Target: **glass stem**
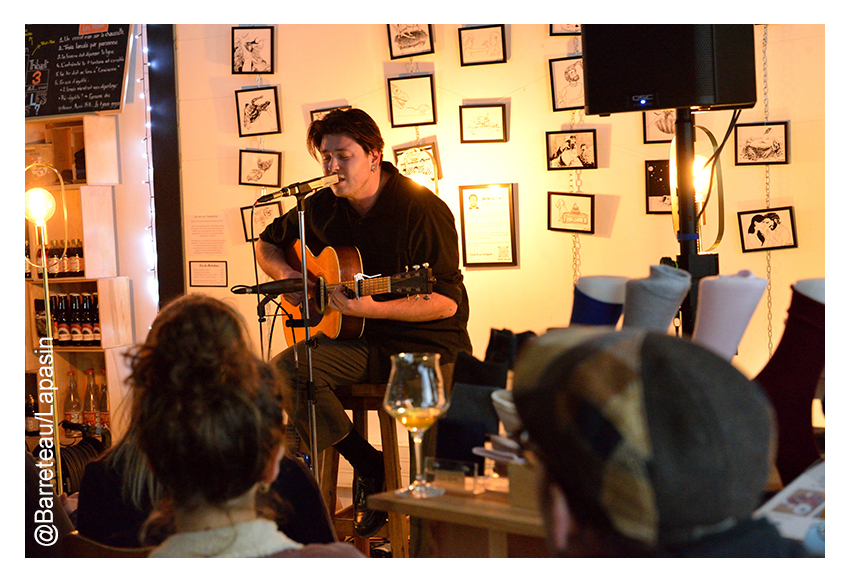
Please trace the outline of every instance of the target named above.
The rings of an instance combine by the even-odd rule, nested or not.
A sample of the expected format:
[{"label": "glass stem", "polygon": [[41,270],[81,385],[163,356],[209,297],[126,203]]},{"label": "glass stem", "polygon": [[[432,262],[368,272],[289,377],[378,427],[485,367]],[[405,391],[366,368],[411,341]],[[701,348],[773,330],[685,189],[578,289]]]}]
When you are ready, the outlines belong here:
[{"label": "glass stem", "polygon": [[422,446],[423,438],[421,434],[413,435],[414,446],[416,461],[416,480],[415,486],[421,487],[425,485],[424,472],[424,460],[422,456]]}]

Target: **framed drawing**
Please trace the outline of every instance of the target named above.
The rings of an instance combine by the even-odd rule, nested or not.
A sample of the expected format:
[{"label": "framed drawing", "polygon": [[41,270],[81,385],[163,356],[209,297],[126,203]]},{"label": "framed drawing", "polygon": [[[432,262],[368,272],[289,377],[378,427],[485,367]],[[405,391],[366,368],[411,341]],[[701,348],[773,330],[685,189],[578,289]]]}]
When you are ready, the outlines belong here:
[{"label": "framed drawing", "polygon": [[735,150],[736,154],[735,165],[788,164],[788,130],[789,122],[770,122],[739,124],[735,125]]},{"label": "framed drawing", "polygon": [[235,91],[238,127],[240,137],[280,133],[280,115],[278,107],[278,98],[277,87],[267,86]]},{"label": "framed drawing", "polygon": [[434,53],[432,25],[428,24],[387,24],[390,58],[395,59],[407,58],[413,56]]},{"label": "framed drawing", "polygon": [[572,193],[548,192],[548,230],[557,231],[563,231],[590,234],[594,234],[595,216],[595,195]]},{"label": "framed drawing", "polygon": [[675,134],[676,109],[667,109],[663,110],[642,111],[643,123],[643,144],[658,143],[671,143]]},{"label": "framed drawing", "polygon": [[546,132],[547,170],[563,170],[594,169],[598,167],[596,151],[596,129],[583,129],[582,130],[560,131]]},{"label": "framed drawing", "polygon": [[505,31],[505,24],[500,25],[480,26],[467,27],[458,29],[458,34],[461,66],[492,64],[507,62]]},{"label": "framed drawing", "polygon": [[412,146],[394,149],[395,164],[401,174],[409,177],[431,189],[436,194],[438,190],[438,180],[442,179],[442,175],[435,141],[422,143]]},{"label": "framed drawing", "polygon": [[271,202],[244,207],[241,208],[243,228],[246,242],[256,241],[267,226],[277,218],[282,216],[283,207],[281,200],[276,200]]},{"label": "framed drawing", "polygon": [[393,78],[387,78],[388,87],[390,118],[392,127],[401,127],[436,124],[435,101],[433,74],[425,74]]},{"label": "framed drawing", "polygon": [[240,150],[239,165],[239,185],[246,185],[278,188],[281,184],[282,166],[281,162],[282,156],[280,152],[257,150]]},{"label": "framed drawing", "polygon": [[549,24],[549,36],[580,36],[581,32],[581,24]]},{"label": "framed drawing", "polygon": [[512,184],[489,184],[489,185],[459,186],[461,234],[464,266],[475,267],[517,266],[516,239]]},{"label": "framed drawing", "polygon": [[339,106],[314,110],[310,110],[310,123],[322,119],[329,113],[335,110],[347,110],[351,109],[351,105],[342,105],[344,106]]},{"label": "framed drawing", "polygon": [[646,214],[672,214],[672,203],[670,187],[669,166],[669,159],[663,159],[659,160],[645,160],[646,207]]},{"label": "framed drawing", "polygon": [[232,74],[255,75],[274,72],[274,27],[269,26],[261,27],[232,27]]},{"label": "framed drawing", "polygon": [[553,111],[583,109],[585,105],[583,63],[581,56],[549,59],[550,71],[550,81],[552,96]]},{"label": "framed drawing", "polygon": [[770,208],[753,211],[738,211],[738,224],[742,248],[742,252],[764,251],[782,248],[797,248],[797,238],[793,207],[786,207]]},{"label": "framed drawing", "polygon": [[499,104],[485,105],[459,105],[460,130],[460,143],[484,143],[507,142],[507,116],[505,104]]}]

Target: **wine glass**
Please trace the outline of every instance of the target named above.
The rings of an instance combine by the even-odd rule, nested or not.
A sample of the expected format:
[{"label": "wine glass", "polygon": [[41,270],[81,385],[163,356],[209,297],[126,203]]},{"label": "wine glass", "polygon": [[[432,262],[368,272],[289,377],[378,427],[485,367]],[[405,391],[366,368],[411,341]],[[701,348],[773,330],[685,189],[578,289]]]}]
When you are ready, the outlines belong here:
[{"label": "wine glass", "polygon": [[439,364],[440,354],[426,353],[400,353],[391,356],[392,367],[383,405],[389,415],[399,420],[409,432],[413,440],[416,465],[416,479],[407,487],[396,491],[397,495],[423,498],[442,495],[446,490],[428,484],[424,477],[422,450],[423,435],[448,408],[449,404],[446,399]]}]

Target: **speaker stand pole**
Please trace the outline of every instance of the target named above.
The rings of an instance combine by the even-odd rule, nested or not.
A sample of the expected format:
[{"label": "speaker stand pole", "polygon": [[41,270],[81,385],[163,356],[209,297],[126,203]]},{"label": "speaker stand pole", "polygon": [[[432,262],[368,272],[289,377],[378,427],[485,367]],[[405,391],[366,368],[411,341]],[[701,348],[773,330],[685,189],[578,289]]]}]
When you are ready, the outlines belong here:
[{"label": "speaker stand pole", "polygon": [[681,305],[683,334],[689,338],[693,332],[698,302],[698,292],[700,280],[707,276],[713,276],[719,274],[719,263],[717,254],[699,254],[699,235],[697,227],[697,214],[695,194],[693,168],[695,136],[695,127],[693,114],[689,108],[676,109],[675,135],[676,139],[676,158],[678,201],[679,230],[676,234],[680,247],[680,253],[677,258],[679,267],[689,272],[692,277],[691,290]]}]

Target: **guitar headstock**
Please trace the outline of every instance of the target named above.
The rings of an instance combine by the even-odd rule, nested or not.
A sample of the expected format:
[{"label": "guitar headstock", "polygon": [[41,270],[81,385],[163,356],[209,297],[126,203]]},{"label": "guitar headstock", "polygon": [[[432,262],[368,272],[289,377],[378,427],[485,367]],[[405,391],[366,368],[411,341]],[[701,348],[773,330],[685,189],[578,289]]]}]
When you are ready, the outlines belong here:
[{"label": "guitar headstock", "polygon": [[402,273],[390,277],[390,292],[398,294],[429,294],[432,292],[433,284],[436,279],[432,276],[432,272],[427,263],[420,265],[416,265]]}]

